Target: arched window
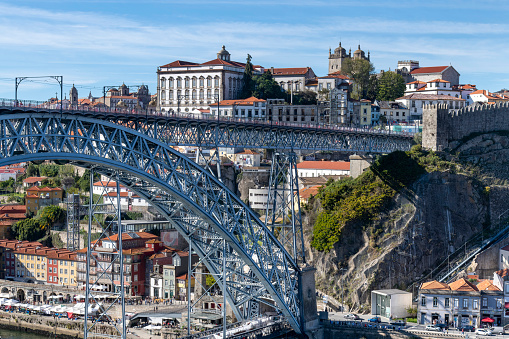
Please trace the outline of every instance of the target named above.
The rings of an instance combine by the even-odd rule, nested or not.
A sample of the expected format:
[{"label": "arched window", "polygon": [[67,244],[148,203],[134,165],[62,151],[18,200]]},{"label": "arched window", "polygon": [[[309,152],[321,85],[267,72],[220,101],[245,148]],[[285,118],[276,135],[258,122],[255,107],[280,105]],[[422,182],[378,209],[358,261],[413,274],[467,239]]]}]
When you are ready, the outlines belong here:
[{"label": "arched window", "polygon": [[192,100],[196,100],[197,99],[197,95],[196,90],[193,90],[192,93]]},{"label": "arched window", "polygon": [[185,88],[189,88],[190,86],[190,81],[188,77],[186,77],[185,80]]},{"label": "arched window", "polygon": [[204,87],[204,77],[200,77],[199,81],[199,85],[200,87]]},{"label": "arched window", "polygon": [[192,79],[192,87],[195,88],[196,88],[197,84],[197,79],[198,78],[194,77]]},{"label": "arched window", "polygon": [[216,98],[219,94],[219,91],[220,90],[216,89],[214,91],[214,95]]},{"label": "arched window", "polygon": [[199,97],[200,99],[204,99],[204,91],[202,88],[199,93]]},{"label": "arched window", "polygon": [[169,79],[169,88],[173,88],[174,86],[174,80],[171,76]]},{"label": "arched window", "polygon": [[207,87],[212,87],[212,78],[209,76],[207,79]]},{"label": "arched window", "polygon": [[166,92],[165,91],[161,91],[161,99],[164,100],[166,99]]},{"label": "arched window", "polygon": [[229,86],[231,89],[232,85],[232,78],[229,78]]},{"label": "arched window", "polygon": [[182,88],[182,80],[179,76],[177,79],[177,88]]},{"label": "arched window", "polygon": [[189,94],[190,96],[189,90],[185,90],[185,99],[186,101],[190,99]]},{"label": "arched window", "polygon": [[207,99],[211,99],[212,95],[211,96],[211,91],[209,88],[207,91]]},{"label": "arched window", "polygon": [[161,88],[165,88],[166,84],[166,80],[163,76],[163,78],[161,78],[161,86],[160,84]]},{"label": "arched window", "polygon": [[170,90],[169,93],[169,99],[172,100],[173,100],[173,90]]},{"label": "arched window", "polygon": [[214,79],[214,85],[215,87],[219,87],[219,78],[217,75]]}]

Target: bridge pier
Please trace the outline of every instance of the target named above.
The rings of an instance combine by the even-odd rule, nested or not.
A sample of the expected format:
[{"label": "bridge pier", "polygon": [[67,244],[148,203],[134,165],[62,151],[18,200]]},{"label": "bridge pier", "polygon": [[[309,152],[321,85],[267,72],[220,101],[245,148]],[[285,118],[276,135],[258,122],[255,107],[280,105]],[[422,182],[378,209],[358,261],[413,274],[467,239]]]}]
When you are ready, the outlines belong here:
[{"label": "bridge pier", "polygon": [[317,310],[315,280],[315,274],[316,270],[314,267],[304,264],[301,268],[299,275],[299,292],[301,304],[301,322],[302,332],[311,337],[315,337],[311,334],[319,328],[319,322]]}]

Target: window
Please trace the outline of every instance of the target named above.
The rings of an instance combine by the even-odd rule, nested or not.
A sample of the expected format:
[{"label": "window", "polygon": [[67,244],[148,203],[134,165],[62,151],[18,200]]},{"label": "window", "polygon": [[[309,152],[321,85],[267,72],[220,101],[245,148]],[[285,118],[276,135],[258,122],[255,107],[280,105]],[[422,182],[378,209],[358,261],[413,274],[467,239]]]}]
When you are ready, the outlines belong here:
[{"label": "window", "polygon": [[172,88],[174,87],[174,82],[173,78],[169,78],[169,87]]},{"label": "window", "polygon": [[202,77],[200,77],[199,81],[199,85],[200,87],[204,87],[204,78]]},{"label": "window", "polygon": [[421,298],[421,306],[426,306],[426,298],[427,297],[423,296]]},{"label": "window", "polygon": [[463,299],[463,308],[466,309],[468,308],[468,303],[469,303],[468,299]]},{"label": "window", "polygon": [[323,89],[323,85],[321,82],[319,85],[319,90],[322,90]]},{"label": "window", "polygon": [[207,87],[212,87],[212,79],[213,78],[209,77],[207,79]]},{"label": "window", "polygon": [[138,281],[138,275],[134,275],[134,281]]},{"label": "window", "polygon": [[196,79],[197,80],[194,76],[192,79],[192,87],[195,88],[197,83]]},{"label": "window", "polygon": [[445,298],[445,306],[446,308],[450,307],[450,298]]},{"label": "window", "polygon": [[219,87],[219,78],[217,77],[215,77],[214,81],[214,85],[215,87]]},{"label": "window", "polygon": [[502,299],[496,299],[497,307],[499,309],[503,308],[502,307]]},{"label": "window", "polygon": [[488,306],[488,302],[487,298],[483,298],[482,301],[482,307],[486,307]]},{"label": "window", "polygon": [[71,275],[74,275],[74,270],[71,270]]},{"label": "window", "polygon": [[60,269],[60,274],[63,274],[63,269]]},{"label": "window", "polygon": [[501,254],[501,262],[503,263],[504,262],[503,258],[503,254]]},{"label": "window", "polygon": [[433,307],[438,307],[438,297],[433,297]]},{"label": "window", "polygon": [[474,299],[473,302],[473,309],[478,309],[479,307],[479,301],[478,299]]},{"label": "window", "polygon": [[189,88],[190,82],[189,83],[189,78],[186,77],[185,80],[185,88]]},{"label": "window", "polygon": [[182,82],[181,78],[177,78],[177,88],[181,88],[182,86]]},{"label": "window", "polygon": [[459,306],[459,300],[460,299],[456,298],[454,300],[454,308],[458,308]]},{"label": "window", "polygon": [[69,279],[65,278],[64,279],[64,283],[67,283],[67,280]]}]

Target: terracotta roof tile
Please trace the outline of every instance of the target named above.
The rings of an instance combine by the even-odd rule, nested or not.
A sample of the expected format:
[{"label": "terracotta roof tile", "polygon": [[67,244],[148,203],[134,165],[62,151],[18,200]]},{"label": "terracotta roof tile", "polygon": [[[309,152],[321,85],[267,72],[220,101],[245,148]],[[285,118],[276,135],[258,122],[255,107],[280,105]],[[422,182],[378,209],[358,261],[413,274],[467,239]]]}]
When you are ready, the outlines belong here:
[{"label": "terracotta roof tile", "polygon": [[[248,105],[252,105],[256,102],[266,102],[266,100],[255,98],[257,97],[251,97],[246,99],[230,100],[224,100],[219,102],[219,106],[231,106],[235,105],[237,106]],[[217,106],[217,103],[209,105],[212,107]]]},{"label": "terracotta roof tile", "polygon": [[182,67],[195,66],[199,66],[199,64],[197,63],[185,61],[177,60],[175,61],[165,65],[159,67],[169,68],[172,67]]},{"label": "terracotta roof tile", "polygon": [[25,183],[33,184],[31,183],[36,183],[45,179],[47,179],[47,177],[29,177],[25,179],[22,181]]},{"label": "terracotta roof tile", "polygon": [[479,291],[484,290],[500,291],[500,289],[494,285],[492,280],[485,280],[476,285]]},{"label": "terracotta roof tile", "polygon": [[340,161],[335,162],[329,161],[304,161],[302,162],[297,164],[297,169],[319,169],[340,170],[350,170],[350,162]]},{"label": "terracotta roof tile", "polygon": [[432,289],[445,290],[449,290],[450,288],[448,284],[436,281],[437,280],[433,280],[433,281],[423,283],[421,287],[421,289]]},{"label": "terracotta roof tile", "polygon": [[437,73],[441,73],[450,66],[435,66],[433,67],[425,67],[417,68],[411,71],[410,74],[420,74]]},{"label": "terracotta roof tile", "polygon": [[450,289],[456,291],[478,291],[477,286],[471,283],[462,277],[461,279],[455,281],[449,284]]},{"label": "terracotta roof tile", "polygon": [[304,75],[312,68],[308,67],[302,67],[300,68],[275,68],[271,71],[273,75]]}]

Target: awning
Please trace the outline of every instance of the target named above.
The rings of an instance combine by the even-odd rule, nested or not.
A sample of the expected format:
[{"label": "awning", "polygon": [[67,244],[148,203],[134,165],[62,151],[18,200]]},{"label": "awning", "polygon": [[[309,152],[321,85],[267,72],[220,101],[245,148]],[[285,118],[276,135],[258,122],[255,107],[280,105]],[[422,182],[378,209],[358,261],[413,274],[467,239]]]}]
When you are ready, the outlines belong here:
[{"label": "awning", "polygon": [[484,317],[481,321],[481,322],[490,323],[494,323],[495,320],[491,318],[487,317],[485,319]]}]

